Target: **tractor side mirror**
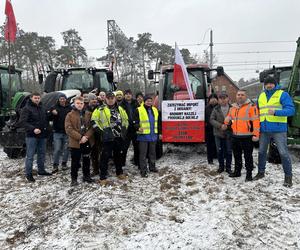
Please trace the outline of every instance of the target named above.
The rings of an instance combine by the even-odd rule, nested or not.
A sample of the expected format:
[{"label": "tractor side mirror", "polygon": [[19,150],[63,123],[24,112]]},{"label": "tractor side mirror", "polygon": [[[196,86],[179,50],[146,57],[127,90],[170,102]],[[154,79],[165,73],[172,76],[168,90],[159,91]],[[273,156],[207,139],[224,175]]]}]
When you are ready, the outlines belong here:
[{"label": "tractor side mirror", "polygon": [[224,75],[224,68],[222,66],[218,66],[216,70],[217,72],[217,76],[221,76]]},{"label": "tractor side mirror", "polygon": [[39,85],[40,84],[42,84],[44,79],[44,78],[43,74],[39,73],[38,76]]},{"label": "tractor side mirror", "polygon": [[9,65],[8,68],[8,73],[11,74],[15,74],[16,72],[15,66],[13,65]]},{"label": "tractor side mirror", "polygon": [[260,72],[259,77],[259,79],[261,83],[264,82],[264,81],[266,77],[266,73],[264,72]]},{"label": "tractor side mirror", "polygon": [[153,80],[154,78],[154,71],[153,70],[149,70],[148,73],[148,78],[149,80]]},{"label": "tractor side mirror", "polygon": [[113,73],[113,71],[107,71],[106,73],[108,82],[111,83],[113,83],[114,78]]}]

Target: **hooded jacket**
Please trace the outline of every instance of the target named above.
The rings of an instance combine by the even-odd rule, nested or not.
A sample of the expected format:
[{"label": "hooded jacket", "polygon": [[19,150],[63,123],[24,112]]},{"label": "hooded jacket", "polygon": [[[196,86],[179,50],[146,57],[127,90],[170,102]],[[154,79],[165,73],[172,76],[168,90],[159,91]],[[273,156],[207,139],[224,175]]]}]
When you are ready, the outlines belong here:
[{"label": "hooded jacket", "polygon": [[[274,116],[286,116],[286,117],[294,115],[295,111],[294,105],[292,99],[288,93],[287,92],[283,92],[280,98],[280,104],[282,105],[282,109],[280,110],[276,110]],[[288,123],[271,122],[264,120],[266,121],[261,122],[260,125],[260,131],[263,132],[287,132],[288,127]],[[264,90],[265,93],[267,97],[268,102],[272,96],[276,91],[281,89],[280,85],[276,85],[274,89],[270,90]],[[259,103],[257,103],[258,109],[259,107]],[[259,96],[258,99],[259,101]]]}]

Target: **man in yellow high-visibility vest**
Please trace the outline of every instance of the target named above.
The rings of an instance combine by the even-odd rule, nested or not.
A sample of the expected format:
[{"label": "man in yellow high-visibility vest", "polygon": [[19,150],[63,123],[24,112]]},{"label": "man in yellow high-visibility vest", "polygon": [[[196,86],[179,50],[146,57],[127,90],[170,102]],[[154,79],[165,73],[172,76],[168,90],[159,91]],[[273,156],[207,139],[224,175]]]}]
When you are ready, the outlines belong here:
[{"label": "man in yellow high-visibility vest", "polygon": [[149,167],[149,171],[154,172],[158,172],[158,171],[155,165],[156,157],[156,143],[158,139],[158,128],[159,114],[157,109],[152,106],[153,100],[151,96],[144,96],[144,104],[137,108],[134,117],[134,125],[137,131],[137,140],[139,144],[139,165],[142,177],[148,177],[147,164],[146,159],[148,156]]},{"label": "man in yellow high-visibility vest", "polygon": [[258,163],[258,174],[253,178],[256,180],[263,178],[265,175],[265,169],[267,154],[267,149],[271,138],[273,138],[277,146],[280,155],[285,176],[284,181],[284,186],[291,187],[292,185],[292,165],[287,146],[287,132],[288,126],[287,121],[287,117],[294,115],[295,110],[293,102],[288,93],[283,91],[277,83],[276,79],[273,77],[267,77],[264,82],[265,90],[258,96],[258,103],[260,118],[260,141]]}]

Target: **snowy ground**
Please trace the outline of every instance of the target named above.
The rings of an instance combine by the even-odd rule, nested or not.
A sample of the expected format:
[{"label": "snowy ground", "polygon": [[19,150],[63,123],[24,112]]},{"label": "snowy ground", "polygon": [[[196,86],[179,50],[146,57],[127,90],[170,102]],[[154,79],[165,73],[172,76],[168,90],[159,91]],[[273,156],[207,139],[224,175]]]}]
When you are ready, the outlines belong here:
[{"label": "snowy ground", "polygon": [[97,184],[90,185],[82,184],[75,188],[71,188],[69,171],[50,177],[36,177],[37,181],[32,185],[24,180],[23,171],[24,159],[12,160],[7,158],[1,148],[0,161],[0,249],[300,249],[300,180],[299,157],[293,152],[294,168],[294,186],[290,189],[283,187],[283,172],[280,166],[268,164],[266,178],[257,182],[244,183],[245,173],[239,179],[231,179],[225,174],[216,174],[217,165],[206,165],[205,154],[198,154],[193,147],[181,147],[169,146],[164,157],[158,161],[159,173],[150,175],[149,179],[141,179],[135,166],[130,165],[125,169],[130,178],[126,181],[119,181],[113,176],[114,186],[102,187]]}]

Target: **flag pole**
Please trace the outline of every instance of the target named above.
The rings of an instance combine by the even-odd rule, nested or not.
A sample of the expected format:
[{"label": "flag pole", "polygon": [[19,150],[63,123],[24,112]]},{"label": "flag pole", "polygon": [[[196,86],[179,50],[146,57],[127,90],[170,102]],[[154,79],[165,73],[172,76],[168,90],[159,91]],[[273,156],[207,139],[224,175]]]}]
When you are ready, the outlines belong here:
[{"label": "flag pole", "polygon": [[8,98],[9,102],[8,105],[10,111],[12,107],[12,102],[11,97],[12,99],[11,92],[12,87],[11,84],[11,45],[9,29],[9,21],[8,23],[8,38],[9,36],[8,43],[8,65],[9,85],[9,89]]}]

